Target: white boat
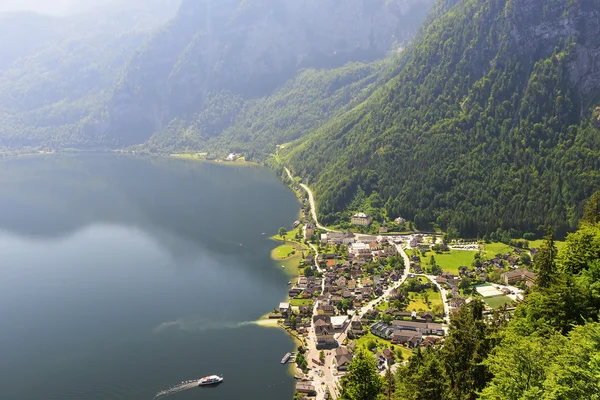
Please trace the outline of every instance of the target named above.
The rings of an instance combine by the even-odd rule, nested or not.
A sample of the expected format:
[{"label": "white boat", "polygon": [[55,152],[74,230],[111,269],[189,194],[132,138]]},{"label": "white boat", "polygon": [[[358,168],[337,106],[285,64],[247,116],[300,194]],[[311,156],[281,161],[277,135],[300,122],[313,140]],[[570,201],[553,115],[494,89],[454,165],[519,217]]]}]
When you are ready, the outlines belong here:
[{"label": "white boat", "polygon": [[222,382],[224,379],[222,376],[212,375],[204,377],[198,380],[198,386],[202,386],[218,384]]},{"label": "white boat", "polygon": [[291,352],[290,354],[289,352],[285,354],[281,361],[281,364],[284,364],[288,362],[288,361],[291,357]]}]

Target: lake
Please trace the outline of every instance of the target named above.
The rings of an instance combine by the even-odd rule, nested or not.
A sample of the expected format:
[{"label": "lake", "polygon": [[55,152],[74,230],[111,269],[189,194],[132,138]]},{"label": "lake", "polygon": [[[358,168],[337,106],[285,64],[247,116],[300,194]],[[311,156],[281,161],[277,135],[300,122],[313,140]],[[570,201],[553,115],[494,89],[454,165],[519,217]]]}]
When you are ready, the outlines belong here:
[{"label": "lake", "polygon": [[[269,256],[276,244],[268,239],[281,226],[289,227],[296,218],[300,206],[295,197],[270,170],[251,166],[236,166],[177,159],[98,154],[27,157],[0,161],[0,398],[14,400],[105,400],[109,399],[150,400],[156,397],[172,399],[292,399],[294,380],[280,360],[286,352],[294,350],[294,343],[281,329],[260,327],[254,322],[286,298],[288,278]],[[180,383],[212,374],[223,374],[226,380],[217,387],[199,388]]]}]

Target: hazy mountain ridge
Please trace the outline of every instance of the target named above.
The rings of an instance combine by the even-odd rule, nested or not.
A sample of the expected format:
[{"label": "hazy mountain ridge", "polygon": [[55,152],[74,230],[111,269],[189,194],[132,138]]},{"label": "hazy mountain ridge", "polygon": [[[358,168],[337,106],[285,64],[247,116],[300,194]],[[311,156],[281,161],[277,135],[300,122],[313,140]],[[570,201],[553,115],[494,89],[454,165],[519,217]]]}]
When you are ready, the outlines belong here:
[{"label": "hazy mountain ridge", "polygon": [[130,0],[113,7],[98,6],[93,13],[64,17],[57,17],[25,12],[0,14],[0,31],[5,34],[0,41],[0,149],[21,149],[26,147],[59,148],[65,145],[97,145],[80,136],[82,128],[101,115],[125,66],[135,52],[148,38],[153,27],[161,25],[175,13],[180,0]]},{"label": "hazy mountain ridge", "polygon": [[[388,51],[412,38],[432,2],[425,0],[352,0],[343,2],[307,0],[302,1],[282,0],[227,0],[216,3],[206,0],[196,1],[184,1],[177,18],[155,37],[131,62],[128,74],[119,86],[108,111],[110,117],[109,130],[118,145],[142,143],[154,133],[164,128],[175,118],[191,121],[202,112],[211,93],[225,91],[247,98],[261,97],[269,94],[288,79],[293,78],[300,69],[310,67],[338,67],[349,61],[371,60],[383,57]],[[196,132],[200,137],[207,132]]]}]

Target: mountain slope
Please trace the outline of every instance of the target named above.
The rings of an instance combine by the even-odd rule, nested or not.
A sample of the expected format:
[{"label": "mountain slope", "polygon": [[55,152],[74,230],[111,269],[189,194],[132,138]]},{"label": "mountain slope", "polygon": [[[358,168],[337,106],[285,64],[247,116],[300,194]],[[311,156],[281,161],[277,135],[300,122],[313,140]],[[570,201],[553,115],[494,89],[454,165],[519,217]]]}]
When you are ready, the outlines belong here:
[{"label": "mountain slope", "polygon": [[191,124],[183,120],[177,119],[151,137],[146,145],[136,148],[153,152],[177,152],[183,149],[194,149],[216,154],[224,154],[230,152],[243,153],[247,160],[263,161],[276,151],[276,147],[307,135],[335,116],[341,115],[366,99],[379,87],[397,73],[402,64],[398,60],[400,56],[391,56],[379,61],[368,63],[350,63],[342,67],[333,69],[309,69],[301,71],[297,76],[284,84],[271,95],[256,99],[247,99],[229,92],[210,93],[203,111]]},{"label": "mountain slope", "polygon": [[[143,143],[155,133],[168,128],[169,124],[182,122],[185,129],[190,128],[215,101],[237,102],[269,96],[304,68],[332,68],[341,66],[350,61],[368,61],[383,57],[388,51],[399,47],[412,38],[431,4],[432,0],[350,0],[342,2],[335,0],[225,0],[217,2],[206,0],[184,0],[177,17],[153,38],[131,61],[127,74],[118,87],[108,110],[109,117],[107,133],[112,137],[115,147]],[[217,135],[226,127],[219,125],[220,129],[199,131],[192,129],[195,140]]]},{"label": "mountain slope", "polygon": [[364,103],[323,127],[315,134],[289,151],[285,158],[296,174],[305,178],[317,192],[319,211],[327,223],[343,222],[349,214],[339,212],[351,208],[382,207],[390,219],[400,215],[413,220],[421,227],[434,223],[445,228],[454,227],[463,235],[482,235],[500,229],[538,233],[542,225],[553,225],[560,234],[575,226],[581,203],[600,185],[600,132],[594,123],[600,85],[600,1],[534,0],[461,0],[447,3],[449,9],[433,20],[409,49],[410,56],[406,66],[399,74]]},{"label": "mountain slope", "polygon": [[180,0],[128,0],[106,6],[99,6],[91,13],[65,17],[54,17],[29,13],[14,13],[0,14],[0,77],[0,149],[21,149],[31,147],[59,148],[64,145],[73,146],[79,144],[91,146],[102,144],[101,140],[80,135],[82,127],[101,114],[126,64],[135,52],[148,38],[154,27],[161,25],[175,13]]}]

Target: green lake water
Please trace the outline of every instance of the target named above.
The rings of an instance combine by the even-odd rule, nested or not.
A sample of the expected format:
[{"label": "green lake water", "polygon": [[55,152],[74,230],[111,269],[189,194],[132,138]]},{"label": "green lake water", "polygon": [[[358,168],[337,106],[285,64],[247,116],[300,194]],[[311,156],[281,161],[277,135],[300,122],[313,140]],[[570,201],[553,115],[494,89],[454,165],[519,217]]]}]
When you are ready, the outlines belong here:
[{"label": "green lake water", "polygon": [[[242,167],[163,158],[145,158],[114,155],[83,154],[30,157],[0,161],[0,398],[10,400],[150,400],[156,397],[172,399],[292,399],[294,380],[279,360],[295,345],[280,329],[258,327],[254,322],[285,298],[288,278],[268,256],[276,244],[267,239],[281,226],[290,226],[300,207],[294,195],[268,169],[246,166]],[[209,388],[194,388],[181,383],[215,373],[225,375],[224,384]]]}]

